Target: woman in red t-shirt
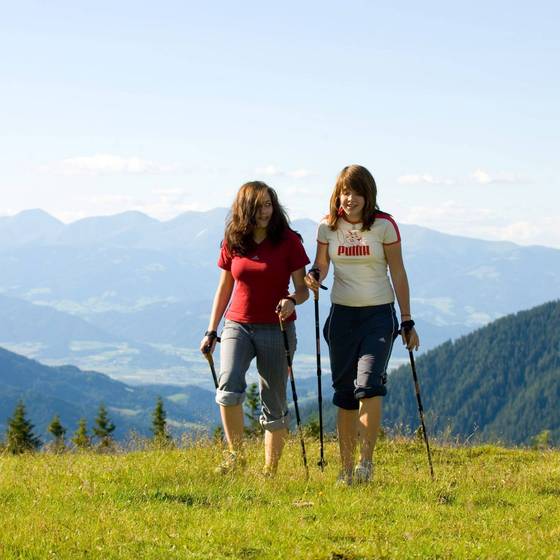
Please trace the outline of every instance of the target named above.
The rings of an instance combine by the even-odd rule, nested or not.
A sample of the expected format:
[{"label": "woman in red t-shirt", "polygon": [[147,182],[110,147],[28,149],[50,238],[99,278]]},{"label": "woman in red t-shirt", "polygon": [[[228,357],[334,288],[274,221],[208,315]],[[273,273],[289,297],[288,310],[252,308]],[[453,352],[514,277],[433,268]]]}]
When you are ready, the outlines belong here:
[{"label": "woman in red t-shirt", "polygon": [[[307,300],[308,290],[305,284],[305,265],[309,263],[299,235],[290,228],[287,216],[279,202],[275,191],[263,182],[253,181],[243,185],[238,192],[227,223],[218,264],[222,271],[214,299],[208,327],[200,346],[202,353],[214,350],[217,337],[217,328],[225,312],[225,322],[221,337],[220,370],[216,401],[220,406],[221,416],[229,450],[217,472],[226,473],[245,465],[242,446],[244,428],[242,403],[245,397],[246,384],[245,377],[252,359],[256,357],[262,408],[260,422],[265,431],[265,473],[271,475],[275,473],[288,429],[288,413],[286,391],[288,370],[282,334],[278,324],[278,314],[285,323],[292,356],[296,346],[295,325],[295,306]],[[290,293],[288,289],[291,277],[295,290]]]}]

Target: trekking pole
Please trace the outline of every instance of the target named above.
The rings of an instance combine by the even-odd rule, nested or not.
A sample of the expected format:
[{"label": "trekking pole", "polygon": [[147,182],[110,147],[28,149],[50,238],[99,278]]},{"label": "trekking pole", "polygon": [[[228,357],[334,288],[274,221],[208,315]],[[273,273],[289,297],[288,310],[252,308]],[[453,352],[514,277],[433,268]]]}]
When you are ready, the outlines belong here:
[{"label": "trekking pole", "polygon": [[424,412],[421,399],[419,383],[416,370],[414,357],[412,350],[409,350],[409,355],[415,388],[416,396],[421,423],[423,435],[426,446],[427,451],[431,477],[432,481],[434,480],[434,473],[433,469],[431,453],[424,419]]},{"label": "trekking pole", "polygon": [[285,330],[283,321],[280,315],[278,315],[280,327],[282,332],[285,351],[288,368],[288,373],[290,378],[293,398],[296,417],[297,426],[300,437],[302,456],[307,478],[309,477],[309,473],[304,440],[297,398],[296,386],[292,366],[292,362],[287,334]]},{"label": "trekking pole", "polygon": [[218,382],[212,353],[209,350],[204,353],[204,355],[209,364],[213,379],[216,390],[218,387]]},{"label": "trekking pole", "polygon": [[[321,366],[320,343],[319,314],[319,290],[314,290],[314,301],[315,323],[316,345],[317,375],[318,402],[319,414],[320,446],[320,458],[318,465],[321,469],[322,472],[326,463],[324,456],[324,438],[323,425],[322,402],[322,375]],[[310,271],[313,275],[315,279],[318,283],[320,271],[318,268],[312,268]],[[319,285],[323,289],[327,289],[325,286]]]},{"label": "trekking pole", "polygon": [[[215,368],[213,357],[211,350],[211,344],[205,347],[204,351],[204,355],[209,365],[212,375],[214,383],[216,389],[218,389],[218,381],[216,373]],[[217,343],[221,341],[220,337],[216,336]]]}]

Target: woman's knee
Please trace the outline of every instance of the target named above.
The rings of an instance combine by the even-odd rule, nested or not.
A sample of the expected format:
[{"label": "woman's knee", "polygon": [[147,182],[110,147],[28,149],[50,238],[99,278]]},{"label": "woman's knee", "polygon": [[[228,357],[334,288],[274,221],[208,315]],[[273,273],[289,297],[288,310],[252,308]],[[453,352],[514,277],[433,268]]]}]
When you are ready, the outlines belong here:
[{"label": "woman's knee", "polygon": [[335,388],[332,401],[334,405],[340,408],[347,410],[357,410],[359,407],[359,401],[355,398],[353,389],[337,389]]},{"label": "woman's knee", "polygon": [[273,417],[267,414],[263,411],[261,415],[259,420],[261,425],[264,430],[272,432],[289,428],[289,416],[287,410],[285,414],[278,418]]},{"label": "woman's knee", "polygon": [[242,404],[244,401],[246,396],[245,391],[240,392],[236,391],[230,391],[222,389],[218,389],[216,392],[215,402],[222,406],[234,406]]}]

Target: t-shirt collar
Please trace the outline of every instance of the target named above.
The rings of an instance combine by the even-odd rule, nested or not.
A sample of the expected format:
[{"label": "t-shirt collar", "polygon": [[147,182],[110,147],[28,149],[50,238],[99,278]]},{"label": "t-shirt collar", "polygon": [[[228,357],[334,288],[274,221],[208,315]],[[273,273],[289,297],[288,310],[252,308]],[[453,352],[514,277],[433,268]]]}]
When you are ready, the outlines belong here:
[{"label": "t-shirt collar", "polygon": [[345,213],[342,213],[340,217],[345,221],[353,225],[361,224],[362,222],[362,220],[354,221],[352,221],[347,218]]}]

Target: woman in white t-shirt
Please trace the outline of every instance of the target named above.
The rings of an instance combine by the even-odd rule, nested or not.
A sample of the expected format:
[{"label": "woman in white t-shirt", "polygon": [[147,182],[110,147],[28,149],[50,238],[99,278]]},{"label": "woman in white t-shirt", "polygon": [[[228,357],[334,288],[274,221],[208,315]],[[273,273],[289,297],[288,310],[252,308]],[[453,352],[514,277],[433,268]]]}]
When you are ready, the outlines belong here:
[{"label": "woman in white t-shirt", "polygon": [[[339,480],[341,484],[364,483],[371,479],[373,472],[373,452],[381,423],[382,397],[386,395],[386,372],[394,341],[398,335],[399,327],[394,308],[395,293],[401,314],[401,327],[403,342],[409,350],[418,349],[419,341],[410,312],[409,286],[402,258],[400,233],[396,223],[390,215],[380,211],[377,204],[377,190],[374,178],[365,167],[353,165],[343,168],[339,175],[330,201],[330,212],[319,225],[316,256],[313,268],[305,277],[309,289],[317,290],[321,281],[327,276],[330,262],[334,265],[334,282],[331,295],[332,307],[323,331],[329,347],[334,392],[333,402],[338,408],[337,422],[342,468]],[[360,444],[360,460],[354,468],[354,456],[358,439]]]}]

